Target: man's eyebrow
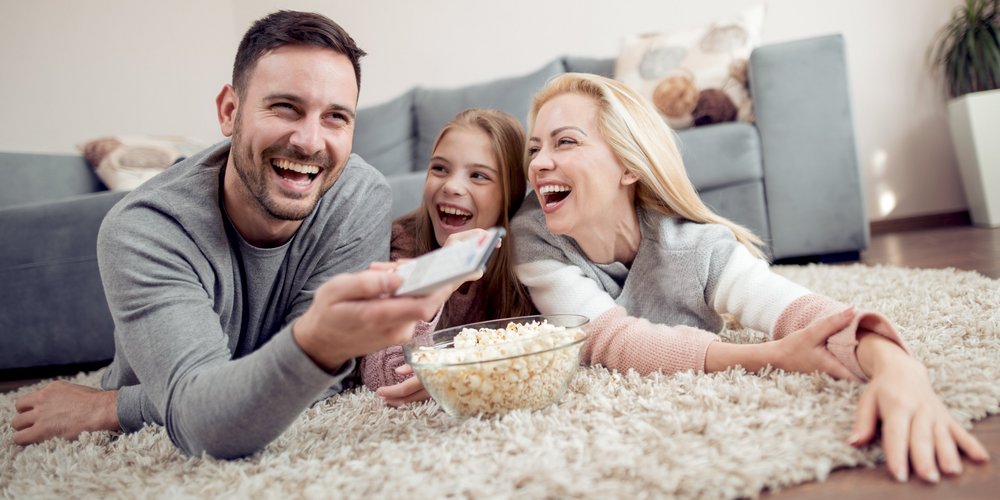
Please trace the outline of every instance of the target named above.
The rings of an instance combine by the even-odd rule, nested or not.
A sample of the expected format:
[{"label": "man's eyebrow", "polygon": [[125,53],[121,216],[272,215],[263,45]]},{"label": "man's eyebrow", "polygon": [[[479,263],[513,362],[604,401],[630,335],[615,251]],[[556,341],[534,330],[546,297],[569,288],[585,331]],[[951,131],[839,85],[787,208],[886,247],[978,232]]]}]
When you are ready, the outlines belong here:
[{"label": "man's eyebrow", "polygon": [[[553,137],[564,131],[569,130],[573,130],[577,131],[585,136],[589,136],[586,132],[578,127],[574,126],[563,126],[565,127],[560,127],[552,131],[549,135]],[[537,137],[533,137],[529,138],[529,142],[538,142],[541,140]]]},{"label": "man's eyebrow", "polygon": [[[305,101],[300,97],[294,94],[274,93],[268,95],[264,98],[265,102],[284,101],[288,101],[297,104],[301,104]],[[343,112],[353,118],[355,117],[355,112],[352,108],[335,103],[328,106],[327,110]]]}]

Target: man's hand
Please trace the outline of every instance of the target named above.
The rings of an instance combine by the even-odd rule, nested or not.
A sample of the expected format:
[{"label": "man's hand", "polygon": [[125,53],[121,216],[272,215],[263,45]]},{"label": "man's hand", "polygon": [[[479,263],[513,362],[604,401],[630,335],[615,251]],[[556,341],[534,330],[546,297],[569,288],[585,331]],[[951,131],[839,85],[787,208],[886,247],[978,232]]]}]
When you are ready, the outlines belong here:
[{"label": "man's hand", "polygon": [[43,389],[21,397],[15,401],[15,408],[18,413],[10,423],[15,431],[14,442],[22,446],[41,442],[56,437],[74,440],[84,431],[120,431],[120,426],[117,416],[117,390],[105,391],[61,381],[48,383]]},{"label": "man's hand", "polygon": [[[429,399],[429,394],[415,375],[398,384],[381,387],[375,391],[385,402],[388,406],[397,407],[413,402]],[[396,373],[401,376],[413,375],[413,370],[410,365],[404,364],[395,369]]]},{"label": "man's hand", "polygon": [[369,270],[360,272],[335,276],[319,287],[309,308],[293,325],[292,331],[294,338],[303,351],[321,367],[330,372],[335,371],[349,359],[371,353],[392,345],[399,345],[411,339],[416,321],[433,316],[451,293],[451,289],[446,287],[423,297],[391,297],[391,293],[399,287],[401,279],[397,274],[380,270]]},{"label": "man's hand", "polygon": [[869,332],[862,335],[857,349],[859,362],[870,380],[858,403],[855,423],[849,442],[854,446],[861,446],[874,438],[879,419],[881,423],[882,443],[888,470],[899,481],[907,481],[911,462],[915,473],[927,482],[936,483],[940,478],[940,471],[954,476],[962,472],[960,451],[976,462],[989,461],[989,455],[983,445],[956,422],[931,386],[926,369],[921,363],[907,354],[895,343],[879,334]]}]

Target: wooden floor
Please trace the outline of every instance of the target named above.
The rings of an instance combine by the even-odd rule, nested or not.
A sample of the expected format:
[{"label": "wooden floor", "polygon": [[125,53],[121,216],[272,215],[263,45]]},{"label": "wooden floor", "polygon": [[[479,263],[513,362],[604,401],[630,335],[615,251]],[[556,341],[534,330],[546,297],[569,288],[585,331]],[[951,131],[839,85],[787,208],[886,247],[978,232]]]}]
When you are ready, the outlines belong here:
[{"label": "wooden floor", "polygon": [[[776,499],[837,499],[942,498],[957,499],[1000,498],[1000,416],[994,416],[974,423],[973,432],[987,448],[994,460],[990,463],[979,466],[965,460],[965,472],[957,478],[944,478],[939,484],[931,485],[915,480],[902,484],[893,480],[883,467],[872,469],[859,468],[835,471],[825,482],[809,483],[766,495]],[[1000,229],[984,229],[967,226],[957,226],[873,235],[869,249],[862,253],[861,260],[867,264],[889,264],[908,267],[941,268],[951,267],[978,272],[995,279],[1000,279]],[[38,378],[0,381],[0,393],[35,382]]]},{"label": "wooden floor", "polygon": [[[873,499],[884,500],[892,498],[923,499],[971,499],[1000,498],[1000,414],[974,423],[972,432],[990,452],[993,461],[984,465],[976,465],[965,459],[963,475],[953,478],[944,478],[935,486],[914,479],[904,484],[894,481],[883,466],[875,469],[859,468],[835,471],[824,483],[814,482],[786,489],[766,496],[775,499]],[[967,226],[959,226],[873,235],[870,248],[862,253],[861,260],[867,264],[889,264],[908,267],[937,268],[953,268],[975,271],[995,279],[1000,279],[1000,229],[986,229]]]}]

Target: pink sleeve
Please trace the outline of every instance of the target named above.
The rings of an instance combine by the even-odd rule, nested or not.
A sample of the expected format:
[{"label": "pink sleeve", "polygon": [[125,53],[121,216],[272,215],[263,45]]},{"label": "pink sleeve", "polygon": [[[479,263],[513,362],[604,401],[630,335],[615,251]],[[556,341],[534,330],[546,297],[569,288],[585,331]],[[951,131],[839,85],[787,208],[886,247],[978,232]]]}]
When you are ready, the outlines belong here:
[{"label": "pink sleeve", "polygon": [[[412,375],[404,377],[396,374],[395,369],[406,363],[401,345],[395,345],[362,357],[360,370],[363,384],[373,391],[384,386],[394,385],[403,382]],[[418,321],[414,329],[413,338],[417,338],[433,332],[441,316],[441,308],[430,322]]]},{"label": "pink sleeve", "polygon": [[624,371],[630,368],[643,375],[657,371],[676,372],[690,369],[704,371],[706,354],[709,344],[719,339],[714,333],[687,326],[669,326],[651,323],[647,320],[629,316],[623,307],[616,306],[591,321],[586,328],[589,334],[581,353],[581,362],[588,365],[599,364],[613,370]]},{"label": "pink sleeve", "polygon": [[[873,311],[857,309],[852,324],[827,339],[827,349],[846,367],[856,376],[865,381],[868,380],[859,363],[856,352],[858,331],[862,329],[879,334],[896,343],[906,352],[910,352],[900,336],[889,320],[883,315]],[[780,339],[795,331],[802,329],[818,319],[848,308],[848,305],[819,294],[810,294],[793,301],[780,315],[772,333],[773,338]]]}]

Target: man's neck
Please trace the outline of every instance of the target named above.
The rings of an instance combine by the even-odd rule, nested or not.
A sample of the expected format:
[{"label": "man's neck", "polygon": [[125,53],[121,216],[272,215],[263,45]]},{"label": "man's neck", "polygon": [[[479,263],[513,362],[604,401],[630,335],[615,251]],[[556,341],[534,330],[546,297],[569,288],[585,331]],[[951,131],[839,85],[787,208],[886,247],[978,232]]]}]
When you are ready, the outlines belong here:
[{"label": "man's neck", "polygon": [[277,247],[289,241],[301,225],[302,221],[288,221],[276,219],[265,211],[240,180],[230,157],[225,168],[222,193],[223,205],[228,218],[242,238],[248,243],[256,247],[263,248]]}]

